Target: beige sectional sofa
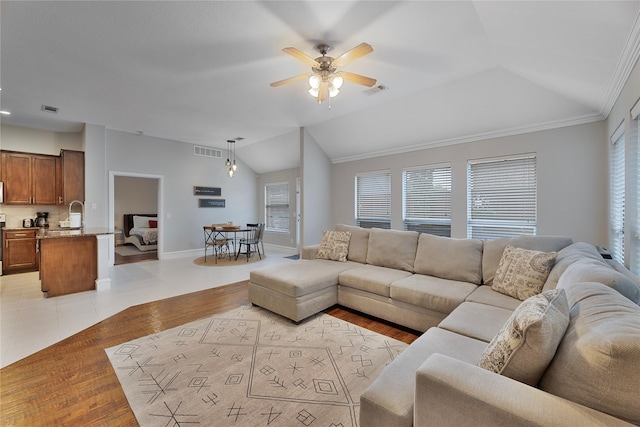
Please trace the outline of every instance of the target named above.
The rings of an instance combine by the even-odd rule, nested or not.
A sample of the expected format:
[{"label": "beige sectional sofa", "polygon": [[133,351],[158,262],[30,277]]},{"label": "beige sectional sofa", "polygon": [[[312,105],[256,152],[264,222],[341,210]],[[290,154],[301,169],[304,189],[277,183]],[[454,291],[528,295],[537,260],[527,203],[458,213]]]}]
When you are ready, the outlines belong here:
[{"label": "beige sectional sofa", "polygon": [[[251,271],[249,297],[251,302],[297,321],[337,304],[379,317],[424,333],[391,363],[361,396],[360,426],[535,425],[611,425],[640,424],[640,281],[619,264],[612,268],[589,243],[574,243],[568,237],[534,236],[487,241],[445,238],[412,232],[360,228],[338,224],[335,229],[349,235],[346,262],[317,258],[319,246],[304,248],[301,261]],[[495,290],[494,281],[507,246],[558,254],[539,294],[524,301]],[[534,306],[543,297],[554,300],[566,320],[554,345],[546,327],[554,322],[539,321],[522,333],[522,343],[506,360],[506,366],[495,372],[479,366],[495,355],[495,349],[525,308]],[[320,251],[325,258],[336,258],[336,252],[323,247]],[[535,364],[535,372],[518,377]],[[551,309],[544,308],[543,319]]]}]

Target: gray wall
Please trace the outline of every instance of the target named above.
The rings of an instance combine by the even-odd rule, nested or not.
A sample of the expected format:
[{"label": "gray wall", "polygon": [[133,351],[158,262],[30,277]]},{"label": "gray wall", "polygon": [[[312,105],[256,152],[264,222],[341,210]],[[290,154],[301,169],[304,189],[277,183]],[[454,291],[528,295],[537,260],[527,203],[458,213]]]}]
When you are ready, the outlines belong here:
[{"label": "gray wall", "polygon": [[[164,215],[160,220],[164,254],[177,255],[181,252],[195,250],[203,247],[203,225],[232,221],[237,224],[242,224],[255,221],[257,209],[255,194],[257,190],[256,174],[239,160],[237,175],[233,178],[227,177],[223,159],[195,156],[192,144],[116,131],[106,130],[106,169],[116,175],[137,174],[161,177],[162,184],[159,215]],[[198,208],[198,197],[193,194],[193,186],[222,187],[222,198],[226,200],[226,208]]]},{"label": "gray wall", "polygon": [[588,124],[476,142],[338,164],[334,165],[332,185],[333,199],[333,218],[336,223],[354,224],[355,199],[354,195],[355,175],[360,172],[391,169],[392,178],[392,229],[402,229],[402,170],[406,167],[443,163],[450,163],[452,167],[452,237],[466,237],[466,160],[532,152],[537,153],[538,177],[538,235],[568,235],[579,241],[603,244],[607,241],[607,154],[605,140],[605,121]]},{"label": "gray wall", "polygon": [[336,202],[332,198],[331,177],[333,168],[330,160],[312,136],[305,129],[301,129],[301,173],[302,177],[301,194],[301,247],[320,243],[323,230],[335,228],[331,213],[331,205]]}]

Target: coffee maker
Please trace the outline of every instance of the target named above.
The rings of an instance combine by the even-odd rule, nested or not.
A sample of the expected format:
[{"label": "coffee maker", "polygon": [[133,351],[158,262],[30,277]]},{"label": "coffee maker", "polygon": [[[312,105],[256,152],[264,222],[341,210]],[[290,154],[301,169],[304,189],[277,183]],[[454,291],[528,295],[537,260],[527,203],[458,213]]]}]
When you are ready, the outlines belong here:
[{"label": "coffee maker", "polygon": [[49,226],[48,221],[48,217],[49,213],[47,212],[37,212],[37,216],[35,220],[34,221],[34,225],[37,227],[47,227]]}]

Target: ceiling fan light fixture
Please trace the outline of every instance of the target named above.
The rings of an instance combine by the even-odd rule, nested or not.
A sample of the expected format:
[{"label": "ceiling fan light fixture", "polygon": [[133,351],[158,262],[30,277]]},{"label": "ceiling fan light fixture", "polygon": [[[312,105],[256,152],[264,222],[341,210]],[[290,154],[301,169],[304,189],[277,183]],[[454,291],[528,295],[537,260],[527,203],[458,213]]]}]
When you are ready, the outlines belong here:
[{"label": "ceiling fan light fixture", "polygon": [[337,96],[340,92],[340,90],[332,85],[330,85],[329,88],[329,97],[333,97]]},{"label": "ceiling fan light fixture", "polygon": [[308,92],[312,97],[318,97],[319,92],[319,88],[313,88],[313,87],[309,89]]},{"label": "ceiling fan light fixture", "polygon": [[339,90],[342,86],[344,82],[344,80],[340,75],[336,75],[332,78],[331,82],[332,86],[337,90]]},{"label": "ceiling fan light fixture", "polygon": [[309,85],[312,89],[316,89],[319,88],[321,80],[318,76],[314,74],[315,75],[311,75],[308,80]]}]

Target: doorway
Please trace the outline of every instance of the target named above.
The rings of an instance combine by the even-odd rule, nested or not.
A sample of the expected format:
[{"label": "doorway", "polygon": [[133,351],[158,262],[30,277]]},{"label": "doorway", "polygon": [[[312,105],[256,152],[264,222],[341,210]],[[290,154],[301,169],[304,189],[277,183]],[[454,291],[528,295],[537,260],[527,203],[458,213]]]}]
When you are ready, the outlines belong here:
[{"label": "doorway", "polygon": [[163,228],[162,221],[157,221],[157,242],[146,245],[138,236],[124,236],[127,228],[125,216],[142,215],[157,216],[158,219],[162,218],[162,177],[160,176],[121,172],[110,172],[109,199],[109,226],[115,230],[115,239],[110,260],[111,265],[115,265],[161,259],[162,255],[162,240]]}]

